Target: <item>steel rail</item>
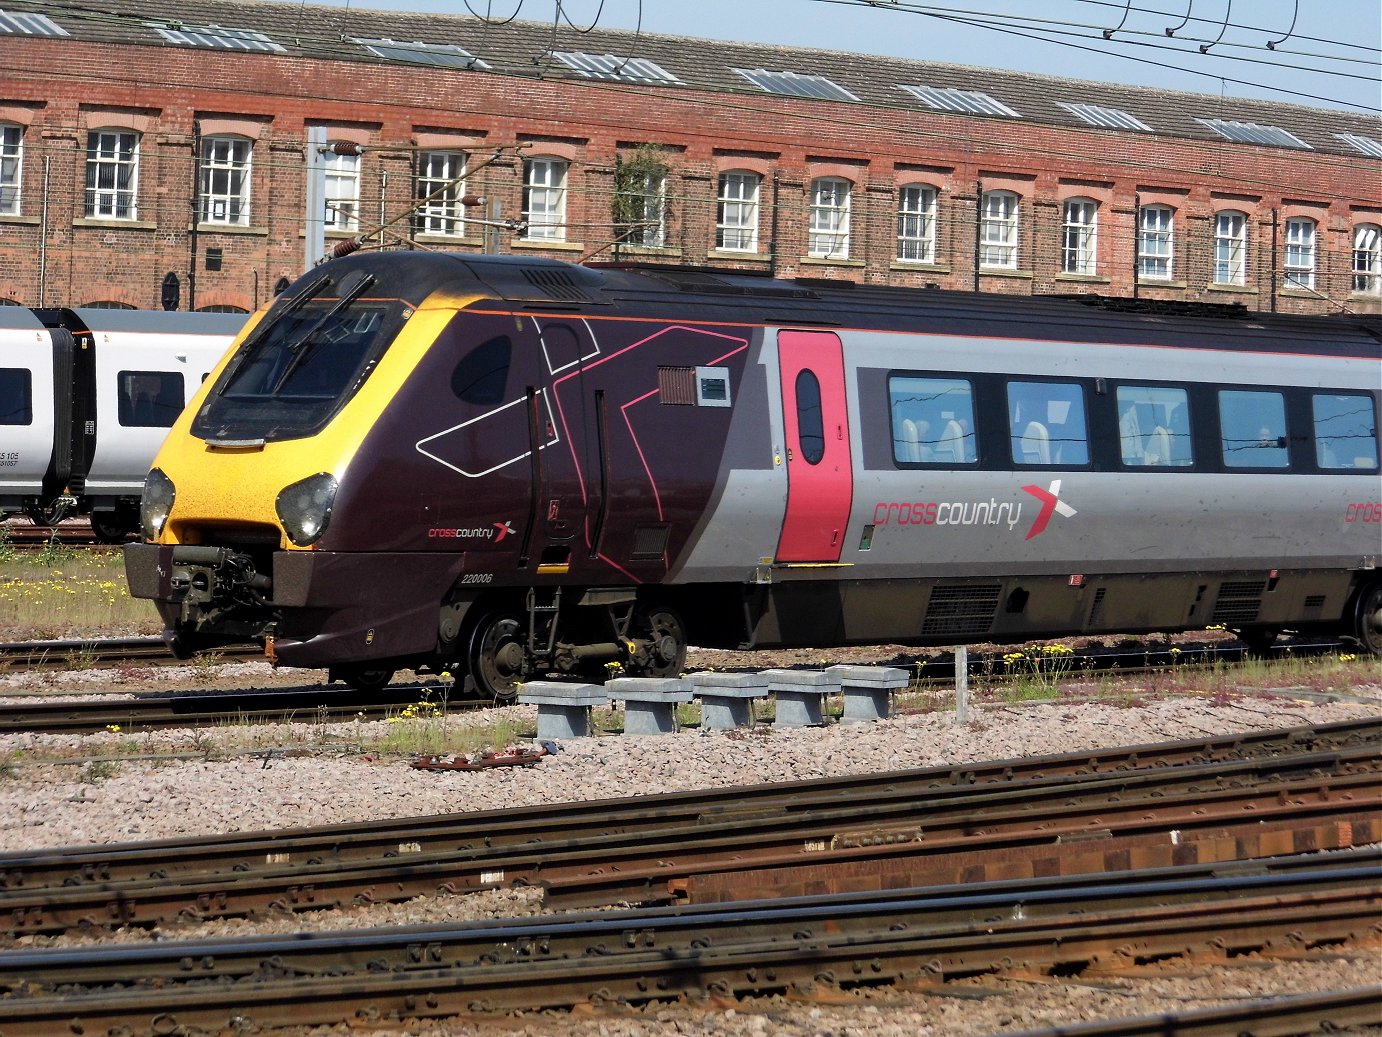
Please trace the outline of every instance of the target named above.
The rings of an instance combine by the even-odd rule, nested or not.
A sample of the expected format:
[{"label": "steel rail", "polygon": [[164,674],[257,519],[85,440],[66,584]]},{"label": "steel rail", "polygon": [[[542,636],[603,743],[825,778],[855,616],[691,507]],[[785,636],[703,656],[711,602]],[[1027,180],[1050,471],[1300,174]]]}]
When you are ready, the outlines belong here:
[{"label": "steel rail", "polygon": [[1010,1031],[1005,1037],[1222,1037],[1229,1034],[1257,1037],[1301,1037],[1352,1032],[1351,1027],[1376,1028],[1382,1018],[1382,985],[1295,995],[1275,996],[1203,1008],[1169,1012],[1153,1016],[1126,1017],[1047,1028]]},{"label": "steel rail", "polygon": [[1263,897],[1286,894],[1307,883],[1312,889],[1343,888],[1382,877],[1382,847],[1210,865],[1186,865],[1127,873],[1045,877],[896,890],[783,898],[728,906],[715,904],[583,913],[548,917],[255,937],[163,940],[155,943],[0,951],[0,992],[51,991],[82,985],[128,985],[207,979],[230,981],[261,974],[267,967],[286,974],[416,969],[609,954],[631,949],[685,951],[752,928],[759,937],[802,937],[819,929],[837,933],[883,928],[977,924],[1004,918],[1047,918],[1087,910],[1091,900],[1118,896],[1124,905],[1186,904],[1228,895]]},{"label": "steel rail", "polygon": [[1209,775],[1217,781],[1226,766],[1289,756],[1300,762],[1310,754],[1382,748],[1382,718],[1366,718],[1315,726],[1264,730],[1155,744],[747,786],[110,845],[65,847],[0,854],[0,890],[247,870],[269,863],[285,865],[379,859],[400,854],[455,853],[521,844],[547,843],[672,827],[786,817],[831,807],[923,796],[928,809],[994,793],[1001,782],[1007,792],[1035,791],[1076,778],[1129,777],[1147,768],[1160,773],[1172,768],[1210,765]]},{"label": "steel rail", "polygon": [[[0,914],[9,933],[59,932],[78,927],[157,924],[179,917],[199,919],[251,916],[267,910],[304,911],[447,892],[454,893],[542,882],[550,902],[565,906],[723,897],[727,887],[771,895],[781,886],[800,886],[799,870],[829,868],[845,872],[820,888],[843,889],[851,879],[894,887],[946,880],[943,876],[899,882],[898,869],[937,869],[936,857],[997,854],[1000,867],[1060,850],[1062,872],[1120,867],[1108,857],[1137,846],[1138,863],[1156,863],[1156,852],[1222,854],[1227,833],[1236,856],[1268,856],[1263,846],[1291,845],[1300,838],[1328,847],[1382,836],[1366,811],[1382,809],[1381,761],[1373,747],[1338,754],[1315,754],[1306,761],[1246,761],[1153,771],[1015,793],[1001,788],[941,804],[905,794],[889,806],[860,801],[819,811],[719,821],[562,841],[445,850],[385,860],[333,861],[285,866],[278,860],[246,872],[152,878],[35,889],[22,887],[0,893]],[[1250,816],[1249,841],[1233,827]]]},{"label": "steel rail", "polygon": [[1376,938],[1380,891],[1374,868],[1353,885],[1302,886],[1294,892],[1153,904],[1120,904],[1117,897],[1087,896],[1084,911],[1034,919],[1016,910],[1007,917],[933,925],[892,924],[844,933],[818,924],[785,939],[755,930],[740,916],[730,933],[682,947],[641,946],[634,916],[632,945],[622,951],[567,958],[497,961],[399,972],[373,971],[340,976],[278,977],[273,967],[240,982],[195,982],[172,988],[152,984],[130,989],[0,999],[0,1022],[7,1037],[32,1037],[74,1027],[81,1031],[174,1032],[195,1027],[236,1031],[292,1025],[376,1022],[621,1003],[642,1004],[710,996],[733,997],[788,993],[811,997],[839,990],[901,982],[913,986],[934,985],[950,977],[990,974],[1014,967],[1075,970],[1111,960],[1133,962],[1182,955],[1189,949],[1211,949],[1223,955],[1242,954],[1284,943],[1298,946]]}]

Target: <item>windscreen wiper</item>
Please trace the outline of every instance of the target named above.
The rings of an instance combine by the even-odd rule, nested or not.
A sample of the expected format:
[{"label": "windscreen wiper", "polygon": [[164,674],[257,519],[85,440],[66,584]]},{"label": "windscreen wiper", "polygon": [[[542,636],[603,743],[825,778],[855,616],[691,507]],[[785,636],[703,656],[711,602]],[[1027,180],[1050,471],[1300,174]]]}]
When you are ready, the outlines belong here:
[{"label": "windscreen wiper", "polygon": [[238,361],[233,369],[227,371],[216,391],[217,396],[223,395],[234,381],[235,374],[268,339],[269,333],[287,317],[294,313],[332,283],[332,276],[323,274],[312,281],[300,292],[287,301],[279,311],[256,328],[252,338],[241,347]]},{"label": "windscreen wiper", "polygon": [[293,373],[315,352],[319,342],[316,336],[323,327],[346,307],[355,301],[377,282],[377,278],[372,275],[362,278],[350,291],[342,295],[340,299],[319,317],[287,348],[294,354],[268,393],[275,396]]}]

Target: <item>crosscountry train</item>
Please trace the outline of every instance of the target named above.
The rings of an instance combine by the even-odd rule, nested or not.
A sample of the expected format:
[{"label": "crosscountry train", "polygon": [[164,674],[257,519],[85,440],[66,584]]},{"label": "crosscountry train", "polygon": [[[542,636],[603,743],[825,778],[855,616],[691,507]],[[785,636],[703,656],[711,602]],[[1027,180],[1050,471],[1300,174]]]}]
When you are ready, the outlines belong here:
[{"label": "crosscountry train", "polygon": [[1001,643],[1079,634],[1168,631],[1223,625],[1259,647],[1286,629],[1338,633],[1382,654],[1382,487],[1377,429],[1382,380],[1382,324],[1374,317],[1303,317],[1092,298],[1032,298],[782,280],[705,269],[580,267],[530,258],[375,251],[332,261],[305,274],[252,322],[171,430],[143,489],[144,542],[125,546],[130,591],[157,604],[174,653],[256,638],[284,666],[319,667],[364,690],[381,685],[399,668],[467,674],[477,695],[507,697],[523,679],[554,672],[676,675],[690,643],[708,646]]},{"label": "crosscountry train", "polygon": [[32,309],[0,305],[0,518],[23,511],[39,524],[52,524],[69,515],[89,515],[96,538],[115,544],[139,528],[138,506],[143,483],[156,451],[185,404],[224,353],[247,318],[244,314],[76,308]]}]

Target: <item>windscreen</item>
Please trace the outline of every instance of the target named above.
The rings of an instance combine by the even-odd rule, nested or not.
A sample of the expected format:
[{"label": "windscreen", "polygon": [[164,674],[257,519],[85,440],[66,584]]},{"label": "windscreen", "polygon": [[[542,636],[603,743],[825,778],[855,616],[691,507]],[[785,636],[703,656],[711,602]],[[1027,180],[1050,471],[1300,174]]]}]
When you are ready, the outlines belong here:
[{"label": "windscreen", "polygon": [[316,433],[353,396],[382,357],[413,307],[403,300],[380,298],[371,292],[376,278],[357,271],[339,281],[328,275],[307,282],[275,305],[241,346],[205,400],[190,428],[193,434],[208,440],[263,440],[267,442],[300,438]]}]

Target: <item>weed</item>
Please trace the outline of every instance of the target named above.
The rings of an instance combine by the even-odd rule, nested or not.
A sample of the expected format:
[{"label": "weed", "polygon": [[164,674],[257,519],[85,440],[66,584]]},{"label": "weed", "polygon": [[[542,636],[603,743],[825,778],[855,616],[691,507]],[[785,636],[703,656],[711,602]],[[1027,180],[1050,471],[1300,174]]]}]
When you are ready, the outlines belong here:
[{"label": "weed", "polygon": [[193,679],[199,683],[208,684],[218,679],[224,659],[222,653],[215,651],[209,651],[195,654],[189,662],[192,672]]},{"label": "weed", "polygon": [[17,749],[8,754],[0,757],[0,781],[16,778],[18,771],[16,764],[20,754]]},{"label": "weed", "polygon": [[82,767],[78,776],[78,780],[86,784],[97,784],[115,776],[119,771],[119,765],[116,761],[108,760],[91,760]]},{"label": "weed", "polygon": [[75,559],[78,553],[75,548],[61,542],[58,538],[57,531],[53,530],[37,556],[38,563],[45,566],[54,566],[69,562]]}]

